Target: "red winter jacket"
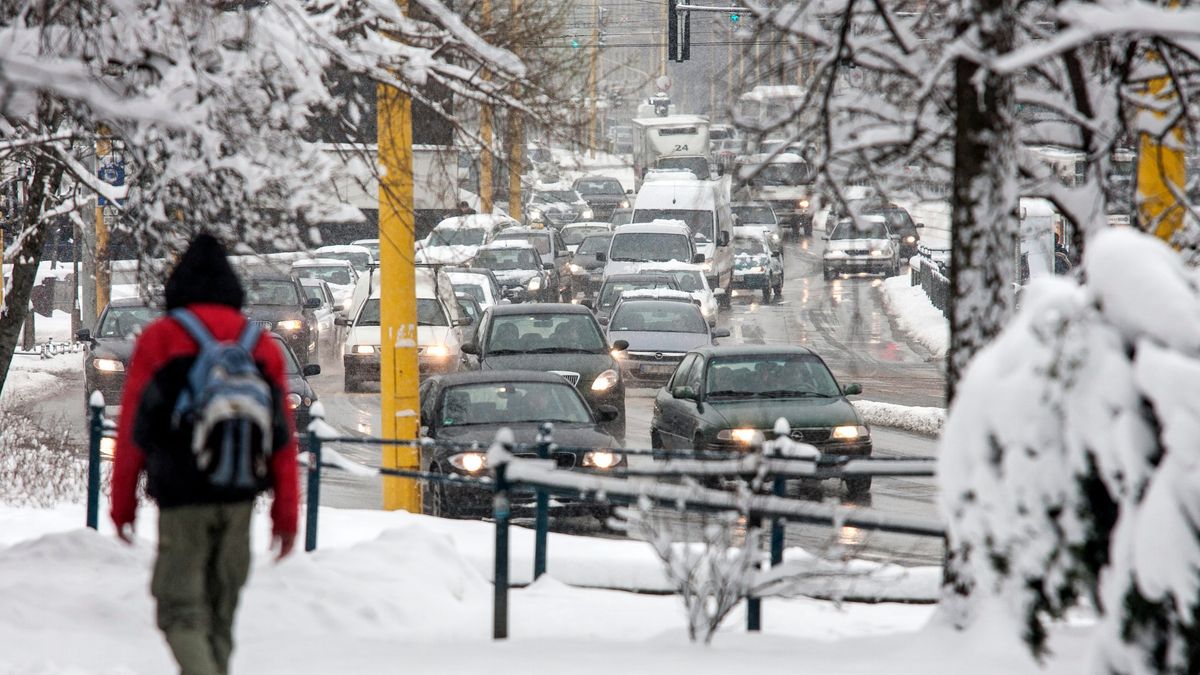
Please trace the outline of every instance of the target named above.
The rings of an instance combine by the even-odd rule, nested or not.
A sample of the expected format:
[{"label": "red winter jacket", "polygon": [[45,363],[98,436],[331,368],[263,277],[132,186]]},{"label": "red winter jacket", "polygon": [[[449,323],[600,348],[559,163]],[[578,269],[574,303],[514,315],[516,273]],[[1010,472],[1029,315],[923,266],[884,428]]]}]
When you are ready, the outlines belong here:
[{"label": "red winter jacket", "polygon": [[[112,520],[118,528],[135,521],[137,506],[137,482],[143,469],[150,471],[151,493],[162,507],[216,501],[206,498],[201,488],[186,481],[171,481],[156,480],[155,465],[146,466],[148,448],[140,447],[138,440],[146,438],[147,426],[162,425],[162,420],[147,419],[146,408],[154,409],[147,399],[157,397],[164,387],[181,387],[188,367],[198,351],[198,346],[184,328],[171,318],[165,317],[150,324],[137,340],[129,365],[121,403],[112,480]],[[253,354],[263,373],[277,394],[286,424],[286,438],[272,456],[273,503],[271,510],[275,535],[294,534],[297,528],[298,490],[297,455],[293,415],[281,401],[288,391],[283,356],[272,338],[264,332]],[[217,341],[237,340],[248,320],[234,307],[218,304],[192,304],[187,307],[206,325]],[[163,378],[170,379],[166,384],[156,381]],[[160,486],[155,495],[156,481]]]}]

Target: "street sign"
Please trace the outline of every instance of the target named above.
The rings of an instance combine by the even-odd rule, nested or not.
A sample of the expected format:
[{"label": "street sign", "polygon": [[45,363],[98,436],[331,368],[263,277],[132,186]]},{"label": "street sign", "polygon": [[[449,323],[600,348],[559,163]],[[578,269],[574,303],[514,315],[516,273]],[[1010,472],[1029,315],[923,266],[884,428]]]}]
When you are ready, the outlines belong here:
[{"label": "street sign", "polygon": [[[110,154],[102,158],[101,163],[97,170],[97,174],[100,180],[114,186],[121,186],[125,185],[125,169],[123,159]],[[99,206],[106,206],[110,202],[102,195],[97,196]],[[124,205],[125,199],[120,199],[117,204]]]}]

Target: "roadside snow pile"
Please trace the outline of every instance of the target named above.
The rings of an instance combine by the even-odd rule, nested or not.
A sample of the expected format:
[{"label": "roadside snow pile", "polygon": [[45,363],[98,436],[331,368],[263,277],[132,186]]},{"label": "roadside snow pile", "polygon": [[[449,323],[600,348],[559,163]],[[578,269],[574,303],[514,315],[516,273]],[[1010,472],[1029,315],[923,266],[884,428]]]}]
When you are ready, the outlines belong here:
[{"label": "roadside snow pile", "polygon": [[[6,405],[11,406],[43,399],[59,393],[69,386],[78,386],[82,391],[83,363],[85,351],[62,354],[45,359],[37,355],[25,354],[17,354],[13,357],[0,401]],[[81,411],[83,401],[81,396],[80,403]]]},{"label": "roadside snow pile", "polygon": [[955,585],[969,596],[956,609],[958,623],[970,624],[982,604],[1000,602],[1023,625],[1022,632],[1031,649],[1041,654],[1047,627],[1078,605],[1099,607],[1102,619],[1093,648],[1098,672],[1147,673],[1200,672],[1195,640],[1200,624],[1194,608],[1200,587],[1200,364],[1200,295],[1196,271],[1184,267],[1178,254],[1160,241],[1133,229],[1104,230],[1089,243],[1085,263],[1086,287],[1067,279],[1042,279],[1030,285],[1021,310],[1002,334],[969,365],[948,418],[939,468],[943,511],[948,515]]},{"label": "roadside snow pile", "polygon": [[907,406],[867,400],[858,400],[852,402],[867,425],[893,428],[934,437],[939,436],[945,422],[946,412],[945,408]]},{"label": "roadside snow pile", "polygon": [[885,307],[889,314],[894,317],[901,330],[927,349],[937,358],[945,358],[949,347],[949,322],[939,309],[934,307],[920,286],[913,286],[907,274],[885,279],[882,284],[882,295]]}]

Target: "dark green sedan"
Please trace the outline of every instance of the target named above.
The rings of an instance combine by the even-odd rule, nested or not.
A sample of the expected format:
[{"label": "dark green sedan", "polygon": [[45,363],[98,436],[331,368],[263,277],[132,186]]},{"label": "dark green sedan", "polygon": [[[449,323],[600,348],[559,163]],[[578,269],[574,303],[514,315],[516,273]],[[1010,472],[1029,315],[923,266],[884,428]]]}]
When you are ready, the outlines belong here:
[{"label": "dark green sedan", "polygon": [[[776,420],[782,417],[789,422],[792,438],[813,445],[824,454],[835,455],[869,456],[872,451],[871,433],[845,395],[861,394],[861,387],[854,383],[842,389],[822,359],[807,348],[781,345],[706,346],[689,352],[680,363],[668,384],[657,392],[651,424],[651,442],[654,448],[746,451],[759,435],[771,438]],[[870,476],[846,481],[850,494],[863,494],[870,490]]]}]

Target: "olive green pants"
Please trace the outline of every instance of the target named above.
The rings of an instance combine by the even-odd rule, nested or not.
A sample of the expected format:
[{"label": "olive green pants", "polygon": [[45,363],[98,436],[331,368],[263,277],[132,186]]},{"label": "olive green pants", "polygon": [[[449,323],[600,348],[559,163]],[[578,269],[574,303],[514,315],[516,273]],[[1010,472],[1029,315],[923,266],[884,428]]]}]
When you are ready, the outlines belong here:
[{"label": "olive green pants", "polygon": [[250,561],[249,532],[253,501],[233,503],[174,507],[160,509],[158,553],[150,589],[157,602],[157,625],[163,632],[183,675],[226,675],[233,646],[232,633],[234,617],[241,589],[247,579]]}]

